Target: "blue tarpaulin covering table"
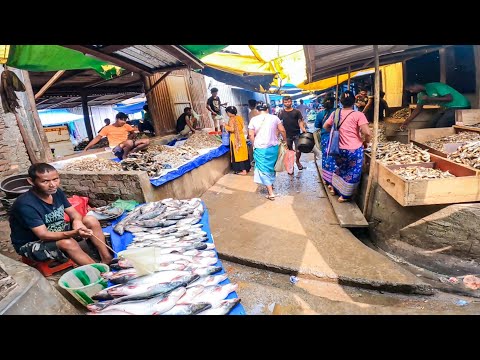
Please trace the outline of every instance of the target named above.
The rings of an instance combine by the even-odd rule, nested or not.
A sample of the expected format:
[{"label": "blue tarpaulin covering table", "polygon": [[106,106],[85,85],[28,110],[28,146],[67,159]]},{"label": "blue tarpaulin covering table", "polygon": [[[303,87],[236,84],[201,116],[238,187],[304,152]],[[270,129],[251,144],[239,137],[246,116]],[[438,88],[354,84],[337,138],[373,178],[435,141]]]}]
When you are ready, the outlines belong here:
[{"label": "blue tarpaulin covering table", "polygon": [[[109,226],[104,228],[103,231],[111,234],[111,240],[112,246],[115,252],[119,252],[125,250],[129,244],[133,241],[133,234],[129,232],[125,231],[123,235],[120,235],[113,231],[113,226],[124,217],[128,214],[124,214]],[[206,243],[213,243],[213,240],[209,224],[209,218],[208,211],[204,202],[202,201],[205,210],[200,223],[203,224],[202,230],[206,232],[208,240],[207,239]],[[228,315],[246,315],[245,311],[242,305],[239,302],[231,311]],[[214,275],[222,274],[226,273],[221,262],[218,258],[218,254],[215,248],[217,256],[217,262],[214,266],[221,266],[222,270]],[[237,292],[233,292],[228,295],[226,299],[238,298]],[[220,283],[221,286],[230,282],[228,278]]]},{"label": "blue tarpaulin covering table", "polygon": [[156,179],[150,179],[151,184],[155,186],[160,186],[166,183],[184,175],[184,174],[193,170],[194,169],[199,167],[207,162],[223,155],[229,151],[229,147],[221,145],[217,148],[212,150],[205,154],[201,155],[189,162],[181,166],[177,169],[169,172],[163,176]]}]

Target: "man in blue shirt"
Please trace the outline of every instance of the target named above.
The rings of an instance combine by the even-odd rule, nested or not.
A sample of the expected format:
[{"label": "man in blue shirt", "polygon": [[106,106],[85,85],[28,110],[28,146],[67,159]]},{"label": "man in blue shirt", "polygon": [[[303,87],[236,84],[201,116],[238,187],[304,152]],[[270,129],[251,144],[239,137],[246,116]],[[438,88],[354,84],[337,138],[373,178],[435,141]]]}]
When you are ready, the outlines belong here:
[{"label": "man in blue shirt", "polygon": [[[80,266],[97,262],[81,249],[75,237],[87,238],[95,236],[99,239],[91,239],[98,250],[102,263],[110,264],[112,256],[105,244],[105,238],[99,221],[94,216],[82,216],[68,201],[63,191],[59,188],[60,180],[57,170],[51,165],[44,163],[38,163],[30,166],[28,173],[28,182],[33,186],[30,190],[18,197],[11,208],[9,220],[10,224],[12,245],[18,254],[35,261],[45,261],[51,259],[64,262],[70,258]],[[71,220],[71,227],[64,218],[66,212]]]}]

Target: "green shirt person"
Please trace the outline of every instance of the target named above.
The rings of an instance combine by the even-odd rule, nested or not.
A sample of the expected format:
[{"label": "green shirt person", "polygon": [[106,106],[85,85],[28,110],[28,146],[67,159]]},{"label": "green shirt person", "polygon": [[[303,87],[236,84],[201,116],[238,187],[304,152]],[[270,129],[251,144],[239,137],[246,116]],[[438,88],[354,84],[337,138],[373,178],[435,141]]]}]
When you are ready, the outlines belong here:
[{"label": "green shirt person", "polygon": [[406,119],[400,128],[401,130],[405,130],[408,125],[422,110],[424,105],[428,104],[435,105],[440,105],[443,109],[431,120],[430,127],[452,127],[455,123],[455,110],[460,109],[468,109],[472,106],[467,98],[451,87],[443,83],[437,82],[424,84],[426,85],[416,84],[409,85],[405,88],[412,93],[417,93],[417,107],[413,110],[411,115]]}]

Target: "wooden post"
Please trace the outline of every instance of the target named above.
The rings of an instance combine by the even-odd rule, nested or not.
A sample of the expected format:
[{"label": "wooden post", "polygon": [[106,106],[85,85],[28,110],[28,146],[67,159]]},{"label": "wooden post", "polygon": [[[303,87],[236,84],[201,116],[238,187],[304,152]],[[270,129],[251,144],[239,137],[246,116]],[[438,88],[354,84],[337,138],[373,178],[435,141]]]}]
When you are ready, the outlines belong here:
[{"label": "wooden post", "polygon": [[337,73],[336,78],[336,86],[335,103],[335,107],[338,107],[339,91],[339,76]]},{"label": "wooden post", "polygon": [[36,129],[40,139],[41,145],[43,148],[43,160],[46,162],[51,162],[54,160],[47,137],[42,124],[37,110],[32,87],[28,71],[22,69],[21,74],[23,77],[23,81],[26,88],[26,92],[28,103],[24,104],[28,119],[33,119],[33,123]]},{"label": "wooden post", "polygon": [[440,71],[440,82],[442,83],[446,83],[446,49],[444,48],[440,48],[439,51]]},{"label": "wooden post", "polygon": [[369,170],[369,174],[366,191],[365,200],[363,208],[363,213],[365,217],[368,220],[367,214],[371,191],[373,179],[375,175],[376,163],[376,156],[378,141],[378,131],[379,113],[380,91],[380,81],[378,45],[374,45],[375,74],[374,89],[374,118],[373,137],[373,141],[372,145],[370,166]]},{"label": "wooden post", "polygon": [[[350,90],[351,76],[351,66],[348,66],[348,86],[347,84],[348,90]],[[338,81],[337,79],[337,84],[338,82]],[[338,75],[337,78],[338,79]]]},{"label": "wooden post", "polygon": [[89,114],[88,103],[88,96],[86,92],[82,92],[81,94],[82,102],[82,106],[84,118],[84,121],[87,133],[90,142],[93,138],[93,135],[91,123]]},{"label": "wooden post", "polygon": [[472,104],[473,106],[471,107],[476,108],[480,108],[480,45],[475,45],[473,46],[474,50],[475,68],[476,89],[476,104]]},{"label": "wooden post", "polygon": [[52,77],[37,93],[34,98],[37,99],[42,96],[55,81],[61,76],[62,76],[65,71],[66,70],[60,70],[56,72]]},{"label": "wooden post", "polygon": [[167,71],[145,92],[145,96],[146,96],[156,87],[171,73],[171,71]]}]

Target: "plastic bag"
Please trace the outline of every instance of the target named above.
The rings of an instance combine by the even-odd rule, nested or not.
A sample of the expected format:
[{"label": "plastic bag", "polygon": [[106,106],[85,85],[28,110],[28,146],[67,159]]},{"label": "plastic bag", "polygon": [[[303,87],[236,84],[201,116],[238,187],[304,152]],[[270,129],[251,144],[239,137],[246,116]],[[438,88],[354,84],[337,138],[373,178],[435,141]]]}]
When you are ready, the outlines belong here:
[{"label": "plastic bag", "polygon": [[[80,215],[84,216],[87,214],[88,210],[88,204],[89,198],[87,197],[83,197],[75,195],[71,196],[73,197],[67,198],[67,199],[72,206],[80,213]],[[66,222],[70,222],[70,219],[67,213],[65,211],[64,215],[64,219]]]},{"label": "plastic bag", "polygon": [[276,172],[281,172],[285,171],[285,169],[284,158],[287,151],[287,148],[282,144],[280,144],[279,149],[277,160],[274,168]]},{"label": "plastic bag", "polygon": [[229,132],[225,131],[223,131],[221,135],[222,143],[222,145],[230,147],[230,136]]},{"label": "plastic bag", "polygon": [[333,128],[331,129],[329,143],[327,153],[328,156],[336,156],[340,154],[339,141],[340,134],[339,133],[339,123],[340,119],[341,109],[336,109],[334,115],[333,124]]},{"label": "plastic bag", "polygon": [[293,150],[287,150],[284,157],[284,162],[285,170],[290,174],[292,174],[294,170],[294,166],[296,154],[297,153]]}]

